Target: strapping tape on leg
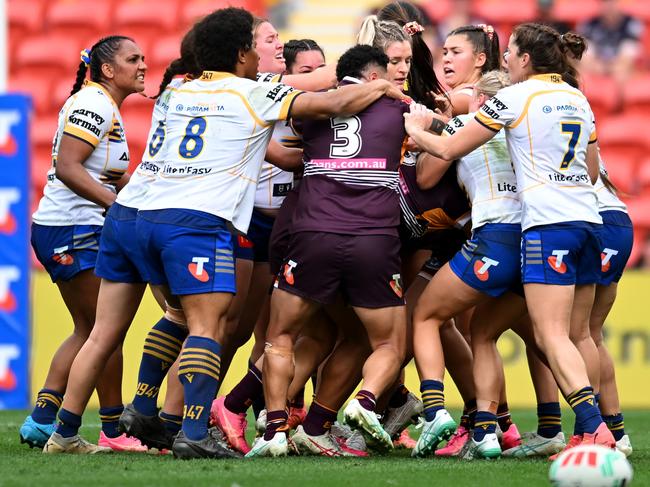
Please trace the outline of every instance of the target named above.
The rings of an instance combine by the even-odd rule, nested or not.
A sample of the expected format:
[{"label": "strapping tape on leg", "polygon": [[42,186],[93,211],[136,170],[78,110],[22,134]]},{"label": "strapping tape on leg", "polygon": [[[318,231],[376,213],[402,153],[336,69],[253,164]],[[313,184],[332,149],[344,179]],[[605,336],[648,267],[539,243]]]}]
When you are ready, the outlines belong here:
[{"label": "strapping tape on leg", "polygon": [[164,315],[166,319],[172,322],[178,326],[183,329],[187,329],[187,322],[184,311],[181,309],[175,308],[171,306],[166,301],[166,310]]},{"label": "strapping tape on leg", "polygon": [[277,355],[284,358],[289,358],[295,366],[294,352],[292,348],[285,347],[281,347],[265,341],[264,353],[270,355]]}]

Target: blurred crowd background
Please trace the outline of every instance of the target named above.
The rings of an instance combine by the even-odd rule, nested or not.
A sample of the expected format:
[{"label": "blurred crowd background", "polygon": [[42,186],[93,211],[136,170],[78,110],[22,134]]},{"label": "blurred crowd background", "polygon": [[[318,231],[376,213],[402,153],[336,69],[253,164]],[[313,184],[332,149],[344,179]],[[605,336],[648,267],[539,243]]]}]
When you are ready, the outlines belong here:
[{"label": "blurred crowd background", "polygon": [[[295,38],[312,38],[324,47],[328,62],[335,62],[339,55],[352,44],[363,17],[382,6],[382,1],[369,0],[8,0],[9,68],[9,90],[27,92],[33,96],[34,112],[31,131],[33,206],[40,198],[49,166],[52,137],[56,128],[58,111],[69,94],[79,62],[79,51],[91,45],[104,34],[117,33],[132,36],[144,50],[149,68],[146,78],[147,94],[156,94],[165,66],[178,55],[180,38],[190,24],[212,10],[230,5],[243,7],[270,19],[279,30],[283,41]],[[460,25],[484,23],[492,25],[498,33],[503,51],[514,24],[529,21],[549,23],[562,33],[571,30],[582,34],[589,40],[589,48],[581,64],[581,83],[596,115],[600,146],[611,177],[627,203],[635,226],[635,245],[629,266],[650,269],[650,0],[430,0],[417,2],[423,16],[426,38],[439,70],[442,65],[442,48],[447,33]],[[132,95],[125,102],[122,109],[133,166],[140,162],[150,124],[152,100]]]}]

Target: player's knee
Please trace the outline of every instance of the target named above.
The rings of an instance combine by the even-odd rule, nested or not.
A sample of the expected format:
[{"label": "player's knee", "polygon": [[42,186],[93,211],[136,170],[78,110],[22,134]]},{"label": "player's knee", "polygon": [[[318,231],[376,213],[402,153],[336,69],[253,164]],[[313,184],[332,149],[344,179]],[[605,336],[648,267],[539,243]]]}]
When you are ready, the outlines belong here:
[{"label": "player's knee", "polygon": [[265,357],[278,357],[288,359],[295,364],[294,358],[293,345],[289,339],[289,341],[281,339],[270,340],[265,343],[264,349],[264,353]]}]

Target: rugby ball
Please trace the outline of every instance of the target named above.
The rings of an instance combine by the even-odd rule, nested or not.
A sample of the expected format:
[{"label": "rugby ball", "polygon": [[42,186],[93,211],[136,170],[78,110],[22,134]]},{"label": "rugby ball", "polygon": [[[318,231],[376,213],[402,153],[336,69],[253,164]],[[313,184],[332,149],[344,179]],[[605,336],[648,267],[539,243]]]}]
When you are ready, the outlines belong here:
[{"label": "rugby ball", "polygon": [[562,452],[552,464],[549,471],[549,478],[552,485],[558,487],[622,487],[630,485],[633,475],[633,469],[622,452],[599,445],[581,445]]}]

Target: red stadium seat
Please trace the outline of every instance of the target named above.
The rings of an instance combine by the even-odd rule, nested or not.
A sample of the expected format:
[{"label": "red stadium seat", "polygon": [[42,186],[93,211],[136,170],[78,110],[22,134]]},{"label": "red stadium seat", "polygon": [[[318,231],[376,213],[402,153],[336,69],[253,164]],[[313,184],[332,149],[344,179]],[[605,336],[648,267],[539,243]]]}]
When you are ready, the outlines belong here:
[{"label": "red stadium seat", "polygon": [[638,167],[637,178],[640,189],[641,194],[646,196],[650,196],[650,156],[641,162]]},{"label": "red stadium seat", "polygon": [[624,97],[624,106],[626,113],[645,114],[650,114],[650,93],[649,89],[650,85],[650,75],[649,71],[644,73],[641,73],[627,81],[624,87],[623,95]]},{"label": "red stadium seat", "polygon": [[650,197],[646,196],[632,199],[626,202],[629,214],[635,226],[646,230],[650,230]]},{"label": "red stadium seat", "polygon": [[151,39],[158,38],[161,33],[174,32],[177,28],[178,1],[174,0],[157,0],[152,6],[152,2],[145,0],[130,0],[117,3],[114,15],[113,31],[130,36],[137,42],[147,55],[146,44]]},{"label": "red stadium seat", "polygon": [[[51,34],[62,34],[73,35],[78,38],[84,39],[93,36],[96,40],[110,33],[111,19],[111,0],[61,0],[51,3],[46,16],[46,23]],[[86,46],[89,48],[93,44]]]},{"label": "red stadium seat", "polygon": [[163,69],[167,67],[172,60],[177,59],[180,55],[180,43],[183,36],[175,34],[157,39],[151,49],[146,59],[149,70],[156,69]]},{"label": "red stadium seat", "polygon": [[31,182],[33,190],[33,194],[36,196],[37,200],[42,196],[44,187],[47,181],[47,173],[51,166],[51,147],[38,147],[33,149],[31,169]]},{"label": "red stadium seat", "polygon": [[79,57],[80,47],[78,42],[68,36],[59,36],[41,35],[26,39],[17,49],[15,61],[17,70],[22,74],[29,74],[35,77],[42,77],[51,79],[66,78],[73,78],[79,63]]},{"label": "red stadium seat", "polygon": [[620,191],[628,195],[636,194],[638,191],[638,182],[636,177],[637,161],[637,157],[632,157],[624,152],[622,153],[615,149],[602,148],[601,155],[606,166],[609,177]]},{"label": "red stadium seat", "polygon": [[612,77],[597,75],[584,74],[580,80],[581,88],[588,99],[597,121],[598,122],[605,116],[613,112],[617,107],[618,101],[614,95],[618,89],[618,85]]},{"label": "red stadium seat", "polygon": [[182,2],[180,16],[184,29],[188,28],[198,20],[215,10],[231,6],[244,8],[259,16],[264,16],[265,12],[264,0],[194,0],[190,2]]},{"label": "red stadium seat", "polygon": [[522,22],[529,21],[536,18],[537,12],[537,5],[535,0],[520,0],[513,2],[509,2],[501,0],[483,0],[474,4],[473,11],[474,15],[478,18],[484,19],[488,22],[495,24],[507,24],[511,26]]},{"label": "red stadium seat", "polygon": [[600,11],[600,4],[599,0],[556,0],[554,3],[552,13],[553,18],[557,20],[572,23],[577,23],[585,21],[597,15]]},{"label": "red stadium seat", "polygon": [[43,29],[43,15],[45,2],[39,0],[11,0],[7,2],[9,29],[26,33],[37,33]]},{"label": "red stadium seat", "polygon": [[435,22],[439,22],[449,15],[452,7],[452,0],[428,0],[420,3],[420,5],[431,20]]},{"label": "red stadium seat", "polygon": [[51,87],[51,80],[46,78],[37,77],[27,74],[16,76],[11,74],[8,85],[10,90],[16,92],[22,92],[28,94],[32,97],[32,101],[34,109],[37,114],[41,114],[49,111],[50,107]]},{"label": "red stadium seat", "polygon": [[648,232],[646,229],[637,227],[635,226],[634,230],[633,243],[632,251],[627,263],[627,268],[633,268],[637,266],[643,254],[643,250],[647,240],[648,236]]},{"label": "red stadium seat", "polygon": [[605,150],[616,150],[621,157],[627,157],[634,158],[638,161],[646,154],[650,144],[650,133],[644,128],[650,126],[650,114],[646,115],[624,115],[612,117],[597,122],[597,129],[599,142],[599,146]]},{"label": "red stadium seat", "polygon": [[129,148],[130,160],[129,171],[131,171],[141,162],[142,156],[146,146],[147,138],[151,124],[151,112],[148,116],[135,112],[131,112],[125,109],[122,113],[125,131]]}]

